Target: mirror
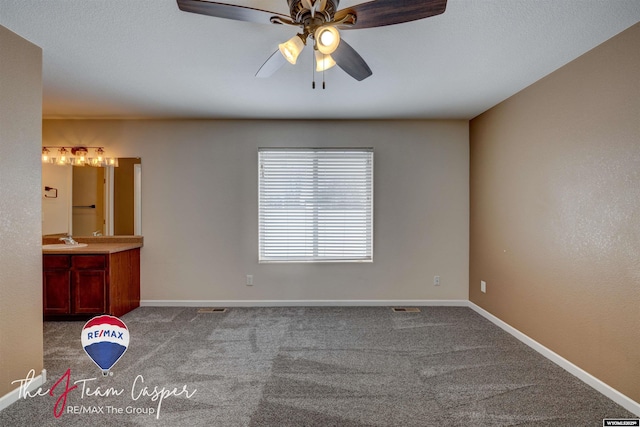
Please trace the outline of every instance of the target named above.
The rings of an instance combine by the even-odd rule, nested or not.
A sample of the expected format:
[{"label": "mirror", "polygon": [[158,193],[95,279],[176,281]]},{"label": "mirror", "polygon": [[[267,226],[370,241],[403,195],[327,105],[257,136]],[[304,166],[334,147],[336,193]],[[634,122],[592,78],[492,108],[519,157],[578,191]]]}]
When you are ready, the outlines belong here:
[{"label": "mirror", "polygon": [[90,167],[84,166],[80,167],[76,166],[71,166],[72,170],[72,215],[71,219],[72,227],[72,235],[77,236],[91,236],[95,232],[105,235],[106,231],[105,223],[105,214],[104,210],[105,204],[105,181],[104,176],[107,168]]},{"label": "mirror", "polygon": [[63,166],[43,164],[43,235],[60,234],[70,234],[74,236],[92,236],[95,232],[105,236],[122,235],[141,235],[141,158],[118,158],[118,167]]}]

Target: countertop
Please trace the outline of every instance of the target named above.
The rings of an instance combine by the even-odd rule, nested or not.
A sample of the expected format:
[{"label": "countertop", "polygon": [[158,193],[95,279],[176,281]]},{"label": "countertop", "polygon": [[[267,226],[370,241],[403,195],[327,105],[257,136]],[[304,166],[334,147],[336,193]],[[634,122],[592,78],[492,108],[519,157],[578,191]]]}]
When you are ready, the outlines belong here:
[{"label": "countertop", "polygon": [[[80,254],[110,254],[143,247],[143,236],[102,236],[92,237],[74,237],[74,239],[80,243],[86,243],[88,246],[80,247],[76,247],[60,249],[42,249],[44,255],[57,254],[65,254],[69,255]],[[62,243],[57,236],[45,236],[42,241],[43,245],[48,244],[58,244]]]},{"label": "countertop", "polygon": [[142,243],[87,243],[87,246],[81,247],[75,247],[67,249],[43,249],[42,251],[44,255],[57,254],[73,255],[80,254],[108,254],[120,252],[142,247]]}]

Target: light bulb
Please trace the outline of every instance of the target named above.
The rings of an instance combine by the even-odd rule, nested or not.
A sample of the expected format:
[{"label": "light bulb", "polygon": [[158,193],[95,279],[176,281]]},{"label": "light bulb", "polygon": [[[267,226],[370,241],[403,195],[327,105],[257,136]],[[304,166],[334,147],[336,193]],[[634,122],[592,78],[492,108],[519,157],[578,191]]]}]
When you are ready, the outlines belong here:
[{"label": "light bulb", "polygon": [[328,25],[318,27],[318,28],[315,32],[314,36],[316,43],[317,50],[326,55],[333,53],[337,48],[340,42],[340,36],[338,30],[334,26]]},{"label": "light bulb", "polygon": [[333,42],[335,38],[333,33],[330,31],[326,30],[322,32],[320,36],[320,42],[325,46],[330,46]]}]

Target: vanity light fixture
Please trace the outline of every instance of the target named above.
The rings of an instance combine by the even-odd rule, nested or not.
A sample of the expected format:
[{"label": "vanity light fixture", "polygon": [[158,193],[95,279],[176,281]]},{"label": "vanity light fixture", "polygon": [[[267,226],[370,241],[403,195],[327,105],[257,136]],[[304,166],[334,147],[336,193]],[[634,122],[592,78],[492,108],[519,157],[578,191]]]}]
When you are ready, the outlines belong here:
[{"label": "vanity light fixture", "polygon": [[86,148],[84,147],[75,147],[71,148],[71,153],[75,156],[72,160],[72,164],[76,166],[83,166],[87,164],[88,152]]},{"label": "vanity light fixture", "polygon": [[104,163],[105,161],[105,153],[103,148],[102,147],[98,147],[95,151],[95,156],[92,160],[91,164],[93,165],[91,166],[97,166]]},{"label": "vanity light fixture", "polygon": [[50,150],[49,150],[45,147],[43,147],[42,150],[42,163],[51,163],[52,161],[52,159],[50,155]]},{"label": "vanity light fixture", "polygon": [[[51,163],[59,165],[69,165],[82,166],[86,165],[98,167],[107,166],[118,167],[118,158],[107,157],[104,147],[99,147],[79,146],[67,148],[63,146],[42,146],[42,163]],[[52,157],[50,153],[50,149],[57,149],[57,157]],[[89,149],[95,149],[95,156],[89,157]]]},{"label": "vanity light fixture", "polygon": [[71,163],[69,153],[65,148],[66,147],[60,147],[58,150],[58,156],[56,160],[56,164],[61,165],[67,165]]}]

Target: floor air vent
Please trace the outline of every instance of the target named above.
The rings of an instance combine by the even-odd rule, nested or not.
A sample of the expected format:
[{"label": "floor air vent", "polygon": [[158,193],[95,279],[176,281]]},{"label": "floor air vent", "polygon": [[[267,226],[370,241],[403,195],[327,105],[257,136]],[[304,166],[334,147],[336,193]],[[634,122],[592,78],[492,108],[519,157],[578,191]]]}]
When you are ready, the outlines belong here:
[{"label": "floor air vent", "polygon": [[391,309],[395,312],[409,312],[413,313],[420,312],[420,309],[417,307],[394,307]]},{"label": "floor air vent", "polygon": [[212,308],[199,308],[197,311],[197,313],[223,313],[227,311],[227,309],[225,308],[216,308],[210,307]]}]

